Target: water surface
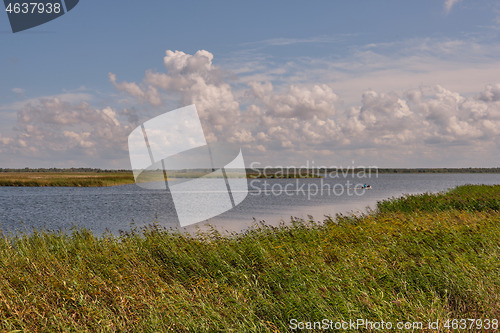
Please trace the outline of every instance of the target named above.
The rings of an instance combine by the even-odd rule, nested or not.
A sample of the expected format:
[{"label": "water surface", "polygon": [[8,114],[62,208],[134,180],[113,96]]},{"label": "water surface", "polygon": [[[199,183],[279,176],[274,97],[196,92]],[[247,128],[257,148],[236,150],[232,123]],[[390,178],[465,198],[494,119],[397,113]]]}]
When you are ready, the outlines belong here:
[{"label": "water surface", "polygon": [[[337,178],[307,179],[287,179],[249,180],[250,193],[240,205],[229,211],[209,220],[186,228],[187,232],[206,228],[207,223],[221,230],[234,231],[239,232],[261,220],[274,226],[283,221],[289,221],[291,216],[321,220],[326,216],[334,216],[338,213],[365,212],[367,207],[375,208],[377,201],[406,194],[443,191],[461,184],[500,184],[500,174],[381,174],[366,179],[350,176]],[[134,185],[122,185],[118,186],[97,188],[34,187],[0,187],[0,229],[5,232],[20,231],[28,232],[34,229],[41,229],[69,231],[73,228],[88,228],[99,234],[108,231],[114,234],[155,223],[167,227],[178,228],[178,222],[174,207],[167,192],[159,190],[147,190]],[[364,183],[370,184],[373,188],[369,190],[353,189]]]}]

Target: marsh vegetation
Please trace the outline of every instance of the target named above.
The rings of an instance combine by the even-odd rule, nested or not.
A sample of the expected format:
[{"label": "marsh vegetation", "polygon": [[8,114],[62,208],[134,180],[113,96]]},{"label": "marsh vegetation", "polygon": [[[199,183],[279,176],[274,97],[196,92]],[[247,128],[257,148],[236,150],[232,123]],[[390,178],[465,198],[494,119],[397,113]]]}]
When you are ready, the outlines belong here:
[{"label": "marsh vegetation", "polygon": [[28,234],[4,235],[0,241],[0,330],[52,331],[236,331],[265,332],[288,331],[291,318],[306,321],[363,319],[391,321],[424,321],[453,318],[500,318],[500,213],[498,209],[500,186],[462,186],[445,194],[408,196],[380,202],[378,208],[369,215],[329,218],[322,222],[293,219],[291,224],[278,227],[257,226],[242,234],[224,236],[215,231],[194,236],[166,230],[154,225],[117,236],[107,235],[97,237],[89,230],[75,230],[70,234],[39,231]]}]

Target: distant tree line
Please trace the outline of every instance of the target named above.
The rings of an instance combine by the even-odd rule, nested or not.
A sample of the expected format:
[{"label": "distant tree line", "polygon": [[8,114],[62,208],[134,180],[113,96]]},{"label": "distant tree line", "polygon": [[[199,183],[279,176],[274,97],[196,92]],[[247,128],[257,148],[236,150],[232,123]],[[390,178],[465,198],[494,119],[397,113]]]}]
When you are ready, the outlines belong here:
[{"label": "distant tree line", "polygon": [[380,173],[500,173],[500,168],[379,168],[378,171]]},{"label": "distant tree line", "polygon": [[22,169],[10,168],[0,168],[0,172],[31,172],[35,173],[37,172],[41,173],[48,172],[69,172],[80,173],[84,172],[95,173],[106,173],[127,172],[131,172],[131,170],[122,169],[118,170],[112,170],[96,168],[26,168]]},{"label": "distant tree line", "polygon": [[[409,173],[500,173],[500,168],[380,168],[370,167],[372,172],[377,172],[381,174],[387,174],[400,173],[404,174]],[[21,169],[17,168],[0,168],[0,172],[37,172],[41,173],[46,172],[71,172],[80,173],[84,172],[95,173],[105,173],[128,172],[132,170],[124,169],[113,170],[96,168],[25,168]],[[302,171],[310,176],[317,173],[332,172],[345,172],[354,173],[362,171],[366,171],[366,169],[329,169],[331,168],[298,169],[293,168],[285,169],[263,169],[257,168],[255,169],[247,169],[247,173],[264,172],[270,174],[277,173],[281,173],[285,175],[289,173],[292,174]]]}]

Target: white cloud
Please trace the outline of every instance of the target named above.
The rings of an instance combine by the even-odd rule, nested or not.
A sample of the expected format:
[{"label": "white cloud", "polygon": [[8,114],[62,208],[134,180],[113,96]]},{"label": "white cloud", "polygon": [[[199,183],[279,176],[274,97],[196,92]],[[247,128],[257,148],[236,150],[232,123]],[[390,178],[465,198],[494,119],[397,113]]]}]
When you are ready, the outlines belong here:
[{"label": "white cloud", "polygon": [[319,85],[314,85],[310,87],[294,85],[289,86],[286,91],[282,94],[275,92],[273,86],[270,82],[263,83],[251,82],[249,84],[252,93],[266,109],[268,114],[272,116],[305,119],[310,119],[316,117],[322,119],[334,114],[336,109],[334,105],[338,100],[338,96],[333,92],[332,88],[325,84]]},{"label": "white cloud", "polygon": [[112,156],[126,156],[126,139],[133,126],[119,121],[117,112],[110,107],[106,107],[102,109],[94,108],[85,102],[75,103],[70,103],[57,98],[42,98],[33,103],[28,103],[17,112],[17,122],[14,128],[14,134],[10,137],[0,137],[0,142],[3,146],[3,150],[27,156],[41,157],[46,156],[64,156],[68,158],[75,155],[81,158],[108,158]]},{"label": "white cloud", "polygon": [[[165,71],[146,70],[141,82],[118,82],[115,74],[110,74],[110,80],[116,88],[137,101],[155,106],[170,105],[175,101],[178,106],[196,104],[209,141],[221,140],[241,145],[251,159],[292,165],[308,159],[322,159],[328,163],[363,159],[366,163],[388,166],[424,166],[426,162],[436,166],[457,166],[472,161],[478,165],[485,156],[498,162],[500,135],[500,83],[481,84],[485,89],[471,93],[471,83],[465,93],[451,84],[422,80],[430,77],[433,66],[417,63],[398,73],[389,67],[390,58],[382,56],[372,63],[366,54],[351,63],[354,78],[347,75],[329,83],[311,83],[304,79],[292,84],[284,84],[279,80],[252,81],[245,77],[236,78],[214,65],[214,55],[203,50],[191,55],[178,51],[167,51],[164,59]],[[119,111],[111,107],[97,108],[68,94],[67,99],[54,96],[28,100],[22,105],[17,105],[17,122],[13,135],[0,135],[0,150],[35,156],[51,156],[55,154],[69,160],[88,158],[97,159],[117,158],[127,160],[127,136],[144,115],[133,107]],[[496,73],[491,67],[489,75],[485,72],[462,69],[448,79],[444,73],[452,73],[453,65],[434,73],[438,79],[447,82],[451,80],[472,81],[475,85]],[[339,63],[324,63],[323,78],[327,78]],[[443,46],[443,52],[464,47],[459,43],[448,43]],[[346,94],[341,90],[342,86],[354,96],[346,103]],[[409,60],[395,59],[399,65]],[[363,75],[362,69],[373,68]],[[306,73],[297,71],[294,76]],[[475,74],[481,77],[474,81]]]},{"label": "white cloud", "polygon": [[147,89],[142,89],[135,83],[131,83],[127,82],[117,83],[116,79],[116,75],[112,73],[109,73],[109,77],[110,81],[119,91],[123,91],[140,100],[145,101],[155,106],[158,106],[162,104],[160,96],[158,93],[157,89],[151,86],[147,87]]},{"label": "white cloud", "polygon": [[2,146],[6,146],[10,144],[12,142],[12,138],[7,137],[3,136],[0,132],[0,151],[2,151]]},{"label": "white cloud", "polygon": [[[115,74],[110,74],[110,80],[118,89],[126,92],[142,101],[146,101],[155,106],[161,105],[161,100],[178,97],[180,106],[195,104],[202,120],[206,123],[207,136],[209,141],[214,140],[218,137],[228,136],[231,128],[234,128],[239,118],[239,112],[240,106],[234,95],[231,85],[225,82],[223,74],[220,69],[212,64],[213,54],[205,50],[201,50],[192,55],[179,51],[167,50],[164,62],[167,73],[146,71],[144,79],[140,84],[132,83],[117,83]],[[147,91],[155,91],[155,98],[151,99],[148,95]]]},{"label": "white cloud", "polygon": [[46,99],[57,99],[64,102],[70,103],[74,103],[89,102],[93,99],[92,95],[88,93],[76,92],[69,92],[60,94],[53,95],[49,95],[35,98],[31,98],[18,101],[10,104],[0,105],[0,111],[18,111],[24,108],[27,104],[36,105],[40,105],[40,101]]},{"label": "white cloud", "polygon": [[499,102],[500,100],[500,84],[488,84],[486,88],[480,95],[480,99],[484,101],[491,102]]},{"label": "white cloud", "polygon": [[[278,84],[269,81],[257,82],[241,78],[237,83],[229,81],[218,67],[213,65],[214,56],[206,51],[199,51],[193,55],[178,51],[167,51],[164,59],[166,73],[147,71],[141,84],[130,83],[129,94],[141,100],[142,96],[136,92],[136,86],[143,91],[152,87],[160,91],[162,100],[176,98],[180,105],[196,104],[212,140],[221,139],[240,144],[253,156],[271,156],[278,160],[302,159],[307,156],[350,156],[366,156],[389,161],[390,152],[397,152],[407,157],[412,156],[418,161],[423,155],[430,159],[450,158],[449,154],[455,150],[458,155],[464,147],[480,146],[487,150],[498,149],[500,122],[500,84],[489,84],[482,92],[467,96],[438,84],[424,85],[415,89],[415,77],[419,77],[419,67],[426,76],[433,66],[425,67],[424,62],[411,65],[410,69],[417,72],[414,77],[408,75],[409,70],[401,72],[401,80],[406,75],[407,84],[401,87],[401,81],[384,86],[396,75],[385,77],[380,73],[390,73],[390,58],[381,56],[374,60],[366,54],[358,58],[372,65],[372,72],[351,83],[349,90],[358,91],[357,103],[343,104],[343,95],[333,90],[338,84],[323,84],[299,83],[290,85]],[[449,41],[442,44],[440,54],[452,54],[454,49],[466,47],[460,42]],[[359,91],[359,82],[368,83],[372,74],[374,89],[366,89],[360,98]],[[434,44],[427,41],[427,45],[413,46],[422,50]],[[352,68],[359,73],[366,65],[360,63],[359,68]],[[385,89],[398,84],[398,89]],[[403,163],[394,156],[395,163]],[[398,59],[399,63],[404,63],[406,59]],[[439,79],[447,75],[437,75]]]},{"label": "white cloud", "polygon": [[[374,89],[378,91],[395,91],[401,93],[419,86],[428,86],[441,85],[465,95],[473,94],[481,87],[488,83],[496,82],[500,76],[500,62],[497,56],[500,52],[500,45],[494,42],[486,41],[480,43],[475,40],[437,39],[423,38],[390,43],[370,44],[356,49],[341,58],[308,58],[296,59],[293,64],[289,63],[283,66],[287,71],[287,75],[268,75],[272,83],[285,81],[306,83],[311,82],[327,83],[333,88],[345,105],[354,106],[359,104],[360,93],[365,90]],[[270,63],[271,68],[275,69],[276,64]],[[268,73],[267,69],[262,71]]]}]

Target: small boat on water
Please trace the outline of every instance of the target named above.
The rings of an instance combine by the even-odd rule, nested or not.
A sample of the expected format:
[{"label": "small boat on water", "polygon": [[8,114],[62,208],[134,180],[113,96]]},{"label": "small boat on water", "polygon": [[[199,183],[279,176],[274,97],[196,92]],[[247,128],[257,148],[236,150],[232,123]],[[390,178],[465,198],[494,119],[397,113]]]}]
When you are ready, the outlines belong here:
[{"label": "small boat on water", "polygon": [[359,187],[354,187],[350,189],[372,189],[372,186],[371,185],[367,185],[365,184]]}]

